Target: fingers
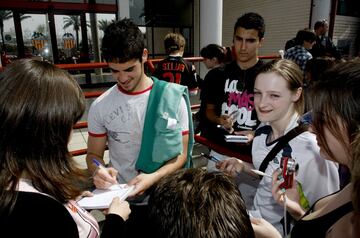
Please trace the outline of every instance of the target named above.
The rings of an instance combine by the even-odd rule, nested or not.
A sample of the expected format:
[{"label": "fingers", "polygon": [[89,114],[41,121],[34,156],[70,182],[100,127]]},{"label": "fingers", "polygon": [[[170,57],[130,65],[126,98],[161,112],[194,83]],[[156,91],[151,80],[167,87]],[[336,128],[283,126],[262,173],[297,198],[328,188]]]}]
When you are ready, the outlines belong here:
[{"label": "fingers", "polygon": [[112,185],[117,183],[116,177],[117,173],[117,171],[113,168],[99,168],[96,172],[93,178],[95,186],[98,188],[102,189],[106,189],[110,187]]},{"label": "fingers", "polygon": [[125,221],[128,219],[131,212],[130,208],[129,203],[125,201],[121,201],[119,197],[115,197],[110,205],[108,210],[108,214],[115,214],[121,216]]},{"label": "fingers", "polygon": [[243,167],[241,161],[235,158],[231,158],[226,160],[225,160],[218,163],[216,166],[219,170],[223,171],[232,175],[232,176],[236,176],[237,174],[238,173],[242,171]]}]

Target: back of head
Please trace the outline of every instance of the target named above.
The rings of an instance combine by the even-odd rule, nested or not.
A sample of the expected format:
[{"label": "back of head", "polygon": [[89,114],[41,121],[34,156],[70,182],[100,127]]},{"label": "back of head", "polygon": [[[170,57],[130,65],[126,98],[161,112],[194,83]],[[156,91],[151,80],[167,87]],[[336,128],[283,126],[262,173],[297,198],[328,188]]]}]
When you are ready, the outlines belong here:
[{"label": "back of head", "polygon": [[325,19],[317,21],[316,21],[314,25],[314,29],[315,31],[320,28],[325,26],[325,24],[328,24],[327,20]]},{"label": "back of head", "polygon": [[227,175],[217,172],[210,172],[200,169],[187,169],[178,171],[161,179],[152,193],[149,200],[150,212],[150,219],[154,222],[154,226],[156,233],[156,237],[195,237],[193,238],[214,237],[232,238],[239,237],[254,237],[254,233],[243,200],[237,187],[231,178]]},{"label": "back of head", "polygon": [[309,73],[310,75],[308,79],[310,80],[310,84],[312,84],[316,82],[317,81],[319,81],[325,71],[330,68],[335,64],[335,60],[333,58],[325,57],[315,57],[317,58],[313,58],[307,61],[305,69],[305,72]]},{"label": "back of head", "polygon": [[259,39],[261,39],[264,37],[265,31],[265,24],[264,19],[260,15],[256,13],[251,12],[243,15],[239,18],[237,20],[234,27],[234,35],[238,27],[241,27],[247,29],[247,30],[252,29],[257,30],[258,32]]},{"label": "back of head", "polygon": [[123,19],[112,23],[106,28],[104,36],[102,40],[102,53],[104,57],[107,62],[111,62],[122,63],[135,59],[142,61],[142,57],[145,46],[144,36],[143,34],[135,23],[128,19]]},{"label": "back of head", "polygon": [[[349,148],[345,141],[353,141],[360,125],[360,61],[350,61],[337,64],[325,72],[320,80],[312,87],[310,95],[313,113],[313,126],[317,134],[317,138],[324,148],[328,155],[333,156],[330,149],[327,145],[324,134],[324,126],[327,127],[334,136],[344,143],[345,148]],[[345,131],[345,133],[347,138],[340,139]],[[343,127],[339,127],[339,122],[342,122]]]},{"label": "back of head", "polygon": [[297,45],[302,45],[304,42],[305,41],[312,43],[313,42],[316,40],[316,36],[314,32],[311,30],[307,28],[299,31],[298,32],[296,36],[295,41]]},{"label": "back of head", "polygon": [[169,33],[165,36],[164,41],[164,46],[167,54],[170,54],[175,53],[179,51],[183,51],[185,47],[185,38],[179,33]]},{"label": "back of head", "polygon": [[[288,85],[288,89],[293,92],[296,92],[299,88],[303,87],[303,74],[301,70],[297,64],[290,60],[286,59],[277,59],[279,60],[274,60],[267,63],[263,66],[262,66],[258,72],[258,74],[262,73],[266,73],[273,72],[279,75],[286,80]],[[302,115],[304,111],[304,95],[302,92],[301,96],[298,101],[295,102],[295,110],[296,110],[298,114]]]},{"label": "back of head", "polygon": [[13,193],[20,177],[25,174],[38,190],[49,194],[62,202],[79,194],[78,190],[72,185],[75,168],[67,147],[73,126],[81,117],[85,109],[85,100],[81,89],[75,80],[66,72],[48,63],[27,59],[16,61],[6,67],[0,78],[0,122],[1,128],[0,143],[1,147],[0,154],[0,192],[1,208],[5,203],[14,202],[11,195],[5,198],[2,188],[7,188]]},{"label": "back of head", "polygon": [[205,47],[201,49],[200,54],[203,58],[211,59],[215,57],[216,58],[217,58],[219,63],[221,63],[224,61],[225,55],[224,48],[216,44],[210,44]]}]

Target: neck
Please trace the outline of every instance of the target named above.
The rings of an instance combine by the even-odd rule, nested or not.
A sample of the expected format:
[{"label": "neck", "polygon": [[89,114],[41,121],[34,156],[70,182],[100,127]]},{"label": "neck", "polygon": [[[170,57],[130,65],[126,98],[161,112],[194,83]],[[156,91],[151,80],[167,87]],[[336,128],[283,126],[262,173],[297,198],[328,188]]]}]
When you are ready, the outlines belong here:
[{"label": "neck", "polygon": [[149,77],[147,75],[143,74],[141,81],[141,85],[140,86],[136,91],[140,91],[139,92],[144,90],[148,88],[153,84],[153,80]]},{"label": "neck", "polygon": [[238,66],[242,69],[245,70],[250,68],[254,66],[258,61],[259,60],[258,57],[254,57],[256,58],[250,59],[250,60],[245,62],[239,61],[237,61]]},{"label": "neck", "polygon": [[293,110],[289,110],[288,112],[282,119],[272,122],[270,125],[272,129],[272,138],[270,139],[274,140],[284,135],[285,133],[285,131],[288,127],[294,116],[298,114]]}]

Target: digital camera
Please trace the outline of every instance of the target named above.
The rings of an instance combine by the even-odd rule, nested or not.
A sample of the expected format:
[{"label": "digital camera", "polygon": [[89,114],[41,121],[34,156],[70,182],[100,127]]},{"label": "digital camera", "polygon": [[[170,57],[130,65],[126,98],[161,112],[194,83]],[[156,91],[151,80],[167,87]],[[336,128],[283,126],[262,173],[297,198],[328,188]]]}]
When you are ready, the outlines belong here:
[{"label": "digital camera", "polygon": [[295,161],[296,160],[290,157],[283,157],[282,156],[280,165],[281,171],[281,173],[284,180],[280,185],[279,187],[282,189],[282,188],[287,189],[292,187],[293,181],[293,174],[298,170],[299,166]]}]

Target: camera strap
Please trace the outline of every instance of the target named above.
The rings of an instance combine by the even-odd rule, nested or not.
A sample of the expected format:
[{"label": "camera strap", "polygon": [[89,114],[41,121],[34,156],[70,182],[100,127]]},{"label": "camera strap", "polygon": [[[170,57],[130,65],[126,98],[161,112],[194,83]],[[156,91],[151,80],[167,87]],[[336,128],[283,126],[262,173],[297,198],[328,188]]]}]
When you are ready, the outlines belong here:
[{"label": "camera strap", "polygon": [[[267,155],[263,161],[262,162],[259,168],[260,171],[265,172],[266,169],[270,161],[279,153],[281,149],[283,149],[288,142],[297,136],[304,132],[308,130],[309,126],[310,125],[302,124],[300,125],[299,125],[287,132],[285,135],[281,137],[277,143]],[[262,176],[259,177],[262,178]]]}]

